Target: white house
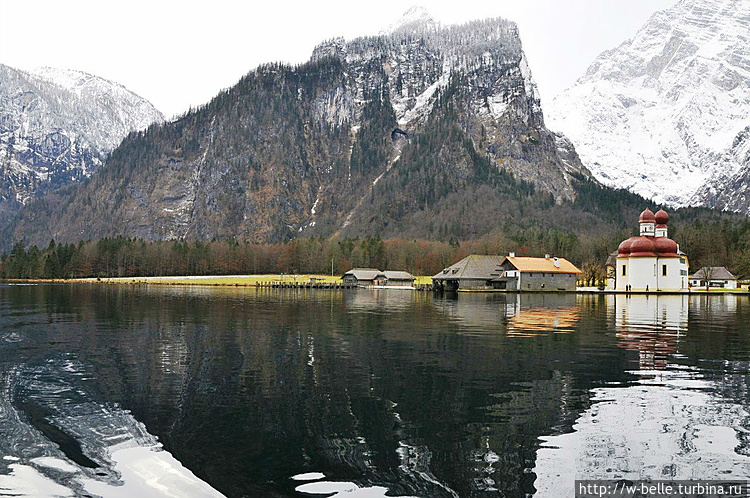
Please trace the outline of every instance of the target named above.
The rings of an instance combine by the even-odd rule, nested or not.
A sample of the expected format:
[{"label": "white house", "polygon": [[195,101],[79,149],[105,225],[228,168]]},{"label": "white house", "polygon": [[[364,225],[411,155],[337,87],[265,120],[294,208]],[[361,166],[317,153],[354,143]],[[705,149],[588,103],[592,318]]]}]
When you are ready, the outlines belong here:
[{"label": "white house", "polygon": [[640,235],[632,237],[620,243],[614,263],[614,280],[611,284],[615,290],[641,292],[663,291],[670,292],[688,290],[688,260],[686,255],[680,251],[678,244],[668,237],[667,223],[670,217],[663,209],[654,214],[648,207],[639,216]]},{"label": "white house", "polygon": [[736,277],[724,267],[703,267],[690,277],[690,283],[691,287],[708,287],[713,288],[738,289],[738,282]]}]

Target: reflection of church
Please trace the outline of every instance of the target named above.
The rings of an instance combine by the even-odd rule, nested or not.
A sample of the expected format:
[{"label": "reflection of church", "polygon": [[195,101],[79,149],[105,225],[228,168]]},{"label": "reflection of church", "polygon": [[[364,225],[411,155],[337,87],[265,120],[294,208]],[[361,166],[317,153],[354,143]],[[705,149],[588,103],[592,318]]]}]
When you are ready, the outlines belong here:
[{"label": "reflection of church", "polygon": [[608,297],[609,312],[614,316],[618,346],[639,353],[639,368],[644,369],[665,368],[671,355],[678,352],[679,338],[687,332],[689,295],[673,295],[651,296],[638,295],[632,296],[614,295]]},{"label": "reflection of church", "polygon": [[687,256],[681,252],[677,243],[668,237],[667,232],[668,214],[662,209],[655,214],[647,207],[639,217],[640,235],[631,237],[620,244],[616,254],[607,263],[609,275],[609,287],[617,290],[642,292],[657,291],[680,291],[688,289],[688,263]]}]

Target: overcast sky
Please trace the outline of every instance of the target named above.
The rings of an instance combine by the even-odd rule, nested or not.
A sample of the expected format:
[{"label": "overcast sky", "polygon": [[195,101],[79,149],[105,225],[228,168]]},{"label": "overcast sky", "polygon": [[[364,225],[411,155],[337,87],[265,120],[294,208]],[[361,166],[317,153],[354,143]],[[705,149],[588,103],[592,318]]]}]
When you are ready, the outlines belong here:
[{"label": "overcast sky", "polygon": [[308,59],[314,46],[326,39],[340,35],[348,39],[374,33],[398,19],[413,3],[425,6],[435,19],[446,25],[487,17],[504,17],[518,22],[524,48],[544,102],[575,82],[597,55],[631,37],[653,12],[669,7],[677,0],[468,0],[397,2],[357,2],[330,0],[304,2],[220,0],[203,1],[181,0],[130,0],[124,3],[93,0],[0,0],[0,63],[21,69],[48,66],[82,70],[120,83],[149,100],[169,118],[206,101],[261,63],[276,61],[300,63]]}]

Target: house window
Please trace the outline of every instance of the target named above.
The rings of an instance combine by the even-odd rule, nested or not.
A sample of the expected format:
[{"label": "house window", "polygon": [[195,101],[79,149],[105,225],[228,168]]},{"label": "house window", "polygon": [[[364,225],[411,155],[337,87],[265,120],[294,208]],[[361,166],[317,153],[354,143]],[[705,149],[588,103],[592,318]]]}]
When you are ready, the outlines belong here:
[{"label": "house window", "polygon": [[668,265],[664,264],[662,266],[662,276],[667,276],[667,266]]},{"label": "house window", "polygon": [[624,264],[622,267],[622,276],[626,276],[626,267]]},{"label": "house window", "polygon": [[686,262],[685,258],[680,258],[680,264],[685,264]]}]

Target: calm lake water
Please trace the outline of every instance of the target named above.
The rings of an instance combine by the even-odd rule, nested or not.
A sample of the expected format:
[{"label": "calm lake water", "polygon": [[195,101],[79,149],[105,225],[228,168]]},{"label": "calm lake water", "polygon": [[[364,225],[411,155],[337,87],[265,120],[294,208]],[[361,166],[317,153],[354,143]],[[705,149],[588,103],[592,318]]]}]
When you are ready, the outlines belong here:
[{"label": "calm lake water", "polygon": [[406,496],[431,497],[572,497],[574,480],[599,478],[712,479],[750,479],[750,302],[743,296],[619,296],[508,294],[442,296],[404,291],[294,291],[101,285],[0,285],[0,489],[23,496],[164,496],[167,489],[175,496],[290,497],[337,495],[359,497]]}]

